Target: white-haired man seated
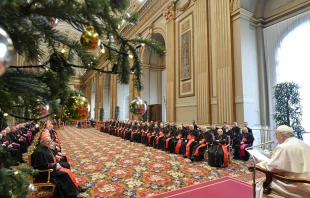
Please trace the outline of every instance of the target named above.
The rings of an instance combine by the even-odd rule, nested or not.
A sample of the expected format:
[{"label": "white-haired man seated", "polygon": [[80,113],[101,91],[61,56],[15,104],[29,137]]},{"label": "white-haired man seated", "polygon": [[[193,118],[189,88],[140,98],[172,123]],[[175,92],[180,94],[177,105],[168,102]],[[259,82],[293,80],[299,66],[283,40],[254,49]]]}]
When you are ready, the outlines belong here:
[{"label": "white-haired man seated", "polygon": [[[292,128],[285,125],[280,125],[275,131],[275,136],[278,141],[279,145],[274,150],[271,158],[267,161],[262,161],[256,165],[273,172],[274,172],[282,176],[293,178],[310,178],[310,147],[306,144],[300,140],[294,137],[294,132]],[[281,196],[292,198],[303,198],[310,197],[310,184],[298,183],[285,183],[279,180],[273,179],[271,185],[273,193],[277,194]],[[257,184],[256,193],[257,198],[263,196],[263,190],[262,186],[264,181]]]}]

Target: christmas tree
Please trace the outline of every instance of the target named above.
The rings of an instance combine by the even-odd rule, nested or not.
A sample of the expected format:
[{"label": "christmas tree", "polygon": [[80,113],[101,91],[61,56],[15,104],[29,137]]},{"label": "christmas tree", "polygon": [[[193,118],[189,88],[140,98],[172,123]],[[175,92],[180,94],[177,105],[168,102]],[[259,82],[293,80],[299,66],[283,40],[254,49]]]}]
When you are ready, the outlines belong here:
[{"label": "christmas tree", "polygon": [[29,197],[29,192],[33,191],[34,190],[34,186],[30,182],[28,178],[27,177],[28,175],[32,175],[38,174],[32,168],[22,167],[16,168],[12,168],[12,165],[15,165],[15,161],[10,157],[8,152],[6,152],[1,146],[0,148],[0,184],[1,182],[0,189],[0,197],[3,198],[9,198],[13,197],[18,198],[24,198]]},{"label": "christmas tree", "polygon": [[[69,90],[68,85],[69,79],[74,73],[74,68],[80,68],[118,75],[118,83],[129,84],[129,74],[133,73],[134,86],[139,90],[143,90],[141,62],[138,50],[138,45],[144,45],[160,55],[165,55],[163,46],[156,41],[140,37],[126,38],[121,31],[121,27],[125,25],[135,25],[138,21],[138,15],[128,10],[129,0],[9,0],[5,0],[0,2],[0,42],[6,45],[6,58],[0,57],[0,74],[6,66],[6,71],[0,78],[0,108],[16,118],[33,119],[36,112],[36,119],[47,117],[58,112],[61,108],[61,102],[69,97]],[[25,65],[11,65],[7,58],[13,53],[23,56],[26,60]],[[98,59],[102,56],[114,65],[112,72],[98,67]],[[64,24],[82,35],[77,39],[56,26],[60,24]],[[46,114],[38,114],[48,105],[51,110]],[[101,49],[107,52],[98,56],[93,50]],[[43,61],[43,56],[48,58]]]}]

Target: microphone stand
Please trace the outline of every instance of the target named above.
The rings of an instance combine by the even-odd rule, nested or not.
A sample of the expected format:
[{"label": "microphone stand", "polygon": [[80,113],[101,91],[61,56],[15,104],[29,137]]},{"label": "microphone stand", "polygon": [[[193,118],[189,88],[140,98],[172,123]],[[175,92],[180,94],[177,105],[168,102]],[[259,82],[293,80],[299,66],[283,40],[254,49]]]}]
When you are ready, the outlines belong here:
[{"label": "microphone stand", "polygon": [[[254,156],[249,152],[248,152],[252,158],[254,163],[252,175],[253,181],[253,198],[256,198],[256,184],[255,180],[256,176],[256,161]],[[249,149],[253,149],[255,147],[260,147],[267,144],[271,144],[275,142],[273,141],[270,141],[257,145],[246,148],[245,149],[247,152]]]},{"label": "microphone stand", "polygon": [[[253,193],[253,198],[256,198],[256,180],[255,182],[256,176],[256,161],[254,156],[249,152],[248,152],[252,158],[253,160],[253,164],[254,162],[253,166],[252,179]],[[246,151],[248,150],[247,148]]]}]

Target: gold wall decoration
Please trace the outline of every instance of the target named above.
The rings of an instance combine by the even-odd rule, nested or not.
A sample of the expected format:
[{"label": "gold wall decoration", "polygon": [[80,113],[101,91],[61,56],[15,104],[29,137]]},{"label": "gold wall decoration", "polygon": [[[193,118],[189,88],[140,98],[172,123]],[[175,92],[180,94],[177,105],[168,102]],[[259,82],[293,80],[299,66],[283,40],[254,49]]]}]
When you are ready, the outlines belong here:
[{"label": "gold wall decoration", "polygon": [[179,98],[193,96],[194,94],[194,79],[193,77],[194,73],[194,69],[193,65],[194,61],[193,56],[193,21],[193,16],[191,12],[190,14],[179,21],[178,28],[178,35],[179,60],[178,64],[179,84]]},{"label": "gold wall decoration", "polygon": [[171,2],[168,6],[168,8],[167,6],[163,12],[163,14],[167,21],[169,21],[175,17],[175,7],[174,2]]},{"label": "gold wall decoration", "polygon": [[190,92],[191,90],[191,82],[185,82],[187,83],[183,83],[182,86],[182,93]]},{"label": "gold wall decoration", "polygon": [[191,78],[191,32],[190,30],[181,35],[181,70],[180,68],[181,74],[181,80],[183,81]]},{"label": "gold wall decoration", "polygon": [[187,20],[182,24],[181,33],[183,33],[188,30],[190,29],[190,20]]}]

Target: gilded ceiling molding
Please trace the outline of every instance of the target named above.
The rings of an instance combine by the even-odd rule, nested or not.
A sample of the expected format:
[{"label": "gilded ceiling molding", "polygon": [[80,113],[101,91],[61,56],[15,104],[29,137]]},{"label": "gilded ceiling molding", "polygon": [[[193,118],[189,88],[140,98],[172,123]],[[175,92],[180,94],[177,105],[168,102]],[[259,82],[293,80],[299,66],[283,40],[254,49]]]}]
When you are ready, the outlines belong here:
[{"label": "gilded ceiling molding", "polygon": [[178,8],[178,10],[183,12],[184,11],[188,8],[191,2],[191,0],[187,0],[187,2],[183,4],[183,5]]},{"label": "gilded ceiling molding", "polygon": [[175,6],[174,2],[172,2],[164,9],[163,14],[167,21],[167,22],[174,18],[175,16]]},{"label": "gilded ceiling molding", "polygon": [[230,0],[230,4],[231,12],[233,12],[238,9],[240,8],[240,0]]}]

